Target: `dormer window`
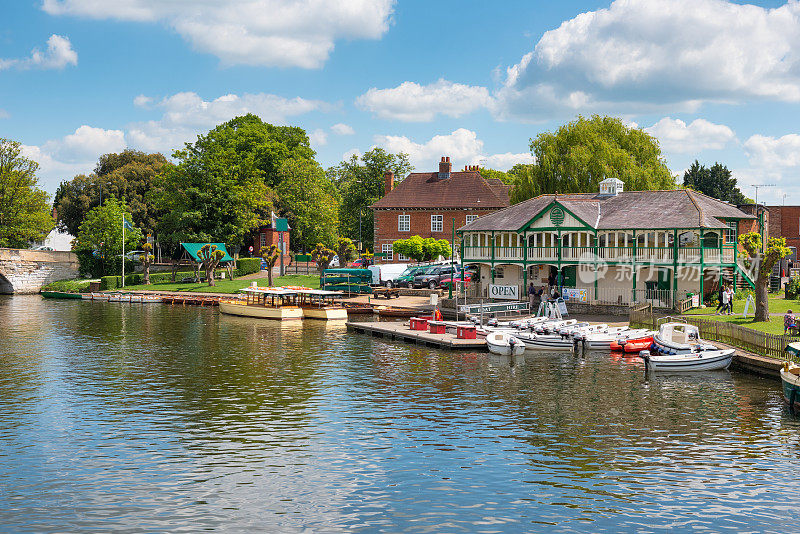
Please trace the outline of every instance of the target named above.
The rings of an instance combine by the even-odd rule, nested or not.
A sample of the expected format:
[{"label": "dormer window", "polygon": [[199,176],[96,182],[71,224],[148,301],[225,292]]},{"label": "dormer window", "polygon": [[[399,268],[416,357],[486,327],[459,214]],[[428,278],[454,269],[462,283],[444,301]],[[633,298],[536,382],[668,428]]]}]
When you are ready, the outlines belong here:
[{"label": "dormer window", "polygon": [[600,182],[600,188],[599,192],[601,195],[614,196],[624,191],[624,183],[620,180],[616,178],[608,178]]}]

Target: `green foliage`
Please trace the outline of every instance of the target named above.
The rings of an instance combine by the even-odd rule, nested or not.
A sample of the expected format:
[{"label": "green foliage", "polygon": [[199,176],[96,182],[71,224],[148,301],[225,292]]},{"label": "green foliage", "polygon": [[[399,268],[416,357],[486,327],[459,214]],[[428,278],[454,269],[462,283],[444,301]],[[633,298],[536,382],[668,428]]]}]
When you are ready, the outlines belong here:
[{"label": "green foliage", "polygon": [[450,244],[446,239],[438,240],[431,238],[424,239],[417,235],[407,239],[394,241],[392,248],[394,252],[411,258],[417,261],[430,261],[438,259],[440,257],[449,257],[451,254],[451,248]]},{"label": "green foliage", "polygon": [[[185,149],[173,153],[178,164],[165,170],[160,181],[161,194],[156,195],[158,207],[166,212],[158,226],[160,243],[176,246],[181,242],[223,242],[229,245],[237,245],[254,229],[264,224],[264,215],[271,207],[271,192],[264,182],[264,173],[258,166],[262,155],[247,144],[247,139],[237,127],[239,117],[212,130],[205,136],[200,135],[194,144],[187,143]],[[245,131],[250,131],[249,122],[241,126]],[[260,119],[251,116],[260,123]]]},{"label": "green foliage", "polygon": [[263,252],[262,257],[265,262],[267,266],[267,274],[269,282],[269,286],[272,286],[273,270],[274,265],[276,264],[281,255],[280,249],[276,244],[272,244]]},{"label": "green foliage", "polygon": [[260,271],[261,261],[259,258],[239,258],[236,262],[236,276],[243,276],[256,273]]},{"label": "green foliage", "polygon": [[36,173],[39,167],[37,163],[22,156],[20,143],[0,138],[0,247],[27,248],[30,242],[43,240],[55,225],[50,213],[47,194],[39,188]]},{"label": "green foliage", "polygon": [[740,190],[737,185],[737,180],[732,175],[730,170],[725,166],[719,163],[715,163],[711,168],[702,167],[696,159],[689,169],[684,173],[683,180],[684,187],[690,188],[717,199],[735,204],[743,204],[751,202]]},{"label": "green foliage", "polygon": [[112,197],[124,201],[131,213],[131,221],[148,233],[153,233],[157,222],[163,213],[155,204],[154,197],[160,194],[158,176],[172,165],[161,153],[148,154],[126,148],[122,153],[112,153],[101,156],[92,175],[77,175],[71,180],[61,182],[54,199],[54,208],[57,214],[59,226],[75,236],[86,213],[93,207],[99,205],[101,193],[103,201]]},{"label": "green foliage", "polygon": [[41,291],[77,292],[87,292],[90,284],[90,280],[64,280],[52,282],[43,287]]},{"label": "green foliage", "polygon": [[327,247],[322,243],[318,243],[311,252],[311,256],[317,267],[320,274],[326,269],[327,269],[336,252]]},{"label": "green foliage", "polygon": [[785,299],[796,299],[800,298],[800,277],[794,277],[789,280],[786,286],[785,291]]},{"label": "green foliage", "polygon": [[207,280],[209,286],[215,286],[215,269],[226,253],[222,250],[218,249],[216,245],[210,243],[206,243],[197,251],[197,256],[200,260],[201,268],[205,271]]},{"label": "green foliage", "polygon": [[385,171],[393,171],[396,182],[400,181],[414,169],[405,153],[392,154],[380,148],[374,148],[359,157],[354,155],[349,159],[327,170],[328,177],[338,186],[341,199],[339,210],[339,230],[341,234],[354,240],[360,239],[371,247],[373,246],[374,232],[373,218],[369,206],[384,196],[385,183],[384,176]]},{"label": "green foliage", "polygon": [[356,253],[356,248],[352,240],[346,237],[339,237],[337,241],[336,250],[339,260],[339,265],[344,266],[354,258]]},{"label": "green foliage", "polygon": [[483,178],[488,180],[491,179],[499,179],[504,183],[508,185],[513,185],[516,179],[516,175],[511,172],[505,172],[487,168],[480,168],[479,171]]},{"label": "green foliage", "polygon": [[755,302],[756,306],[755,315],[755,321],[769,321],[768,285],[772,270],[776,262],[792,252],[786,245],[785,238],[769,238],[766,249],[763,248],[762,236],[756,232],[749,232],[739,236],[739,242],[749,256],[744,259],[745,266],[749,269],[757,272],[755,283]]},{"label": "green foliage", "polygon": [[101,279],[100,290],[113,290],[121,287],[121,276],[102,276]]},{"label": "green foliage", "polygon": [[600,182],[606,178],[615,177],[621,179],[627,190],[670,189],[675,187],[675,182],[661,154],[657,141],[651,136],[640,129],[628,127],[618,118],[595,115],[588,119],[581,117],[559,128],[555,133],[543,132],[530,142],[530,149],[536,160],[536,164],[518,169],[511,200],[515,203],[542,194],[588,192],[598,192]]},{"label": "green foliage", "polygon": [[[89,211],[79,229],[73,247],[76,252],[81,263],[81,271],[96,276],[118,272],[122,266],[122,223],[123,215],[130,222],[130,215],[124,203],[111,198],[101,206],[96,207]],[[142,240],[142,232],[134,226],[133,230],[125,230],[125,250],[135,250]],[[99,258],[93,254],[97,251]]]},{"label": "green foliage", "polygon": [[338,229],[339,201],[337,188],[315,161],[306,159],[290,159],[285,160],[279,170],[279,181],[275,190],[277,194],[281,214],[290,220],[292,245],[298,249],[309,250],[315,243],[322,242],[331,247],[335,242]]}]

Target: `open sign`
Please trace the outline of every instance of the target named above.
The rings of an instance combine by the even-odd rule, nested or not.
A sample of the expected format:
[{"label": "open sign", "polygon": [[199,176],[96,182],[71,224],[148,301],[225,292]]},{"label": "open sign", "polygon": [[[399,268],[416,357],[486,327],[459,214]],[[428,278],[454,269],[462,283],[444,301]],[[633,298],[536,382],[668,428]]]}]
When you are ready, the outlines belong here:
[{"label": "open sign", "polygon": [[513,285],[503,285],[489,284],[489,296],[490,298],[506,300],[519,300],[519,286]]}]

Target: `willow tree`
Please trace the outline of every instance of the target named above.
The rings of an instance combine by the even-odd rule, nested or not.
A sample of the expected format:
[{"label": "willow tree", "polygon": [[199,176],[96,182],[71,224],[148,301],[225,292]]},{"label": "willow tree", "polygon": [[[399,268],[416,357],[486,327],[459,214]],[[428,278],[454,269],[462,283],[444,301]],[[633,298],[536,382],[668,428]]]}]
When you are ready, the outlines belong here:
[{"label": "willow tree", "polygon": [[790,254],[791,250],[787,248],[785,238],[768,238],[766,250],[764,250],[761,234],[757,232],[750,232],[739,236],[739,242],[749,256],[744,259],[745,265],[749,271],[755,275],[755,321],[769,321],[769,311],[768,290],[770,277],[774,266],[778,260]]},{"label": "willow tree", "polygon": [[595,115],[588,119],[580,116],[575,120],[562,126],[554,132],[542,132],[530,142],[530,150],[536,161],[530,168],[509,173],[518,175],[512,194],[512,202],[519,202],[540,194],[592,192],[598,191],[600,182],[611,177],[620,179],[628,190],[671,189],[675,187],[675,181],[661,153],[658,141],[643,130],[626,125],[620,118]]}]

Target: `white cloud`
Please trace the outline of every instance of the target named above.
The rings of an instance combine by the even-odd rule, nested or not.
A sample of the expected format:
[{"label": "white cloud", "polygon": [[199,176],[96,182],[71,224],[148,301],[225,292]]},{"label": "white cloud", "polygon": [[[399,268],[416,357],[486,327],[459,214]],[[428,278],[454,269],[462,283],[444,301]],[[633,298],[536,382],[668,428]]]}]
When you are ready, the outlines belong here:
[{"label": "white cloud", "polygon": [[52,15],[73,15],[101,19],[144,22],[165,22],[198,50],[216,55],[225,64],[237,64],[313,68],[320,68],[328,58],[338,39],[379,39],[387,32],[391,21],[395,0],[228,0],[224,2],[208,0],[189,1],[183,0],[44,0],[42,8]]},{"label": "white cloud", "polygon": [[337,135],[354,135],[355,131],[352,127],[346,124],[342,123],[337,123],[332,126],[331,129],[332,132]]},{"label": "white cloud", "polygon": [[0,70],[11,68],[26,69],[34,68],[43,69],[53,69],[60,70],[70,65],[77,66],[78,58],[77,52],[73,49],[69,38],[54,34],[47,40],[47,48],[44,52],[35,47],[31,53],[30,57],[21,59],[4,59],[0,58]]},{"label": "white cloud", "polygon": [[379,135],[374,138],[375,145],[383,148],[392,153],[402,152],[408,154],[412,165],[421,172],[438,168],[437,163],[442,156],[450,156],[455,170],[465,165],[477,164],[499,170],[506,170],[518,163],[529,163],[533,161],[533,157],[528,153],[514,154],[510,153],[489,155],[483,155],[484,142],[477,137],[476,132],[461,128],[447,135],[438,135],[423,143],[417,143],[404,136]]},{"label": "white cloud", "polygon": [[149,107],[152,103],[154,99],[145,95],[139,95],[135,97],[133,102],[136,107],[140,107],[145,108]]},{"label": "white cloud", "polygon": [[355,148],[349,150],[342,155],[342,160],[344,161],[348,161],[354,156],[358,157],[356,158],[361,158],[362,154],[362,153],[359,149]]},{"label": "white cloud", "polygon": [[210,101],[206,101],[194,92],[181,92],[158,100],[142,95],[136,97],[135,103],[164,110],[161,119],[137,123],[130,126],[126,137],[130,145],[147,151],[161,151],[167,153],[182,146],[184,142],[192,141],[197,134],[240,115],[252,113],[257,115],[267,122],[280,125],[286,124],[289,117],[303,114],[327,107],[324,102],[296,97],[291,99],[265,93],[236,95],[232,94],[224,95]]},{"label": "white cloud", "polygon": [[667,152],[678,153],[691,153],[695,154],[704,150],[713,149],[718,150],[723,148],[730,142],[735,140],[736,136],[732,129],[725,125],[713,123],[704,119],[696,119],[687,125],[683,120],[664,117],[649,128],[645,128],[644,131],[657,138],[662,149]]},{"label": "white cloud", "polygon": [[10,117],[10,114],[5,110],[1,108],[0,109],[0,119],[5,119]]},{"label": "white cloud", "polygon": [[312,146],[317,147],[323,146],[327,144],[327,138],[328,134],[324,130],[320,129],[316,129],[309,134],[309,139]]},{"label": "white cloud", "polygon": [[756,167],[775,169],[794,167],[800,167],[800,134],[789,134],[781,137],[771,137],[760,135],[753,135],[745,141],[744,145],[750,164]]},{"label": "white cloud", "polygon": [[750,137],[744,143],[744,147],[748,160],[748,167],[733,170],[733,174],[737,178],[739,187],[745,195],[754,198],[755,194],[754,184],[768,184],[774,186],[760,189],[758,193],[758,203],[782,204],[786,194],[786,203],[795,205],[800,204],[800,134],[789,134],[779,137],[774,137],[757,134]]},{"label": "white cloud", "polygon": [[394,88],[386,89],[372,88],[355,100],[358,106],[371,112],[379,118],[415,122],[432,121],[437,114],[453,117],[459,117],[481,108],[491,107],[492,99],[486,87],[464,85],[441,79],[434,83],[423,86],[413,82],[407,81]]},{"label": "white cloud", "polygon": [[532,50],[507,70],[505,84],[496,95],[499,101],[498,116],[537,120],[579,111],[635,113],[660,110],[693,111],[704,102],[738,102],[751,99],[768,99],[792,102],[800,102],[800,2],[793,0],[778,8],[771,9],[719,0],[616,0],[606,9],[583,13],[544,34]]}]

